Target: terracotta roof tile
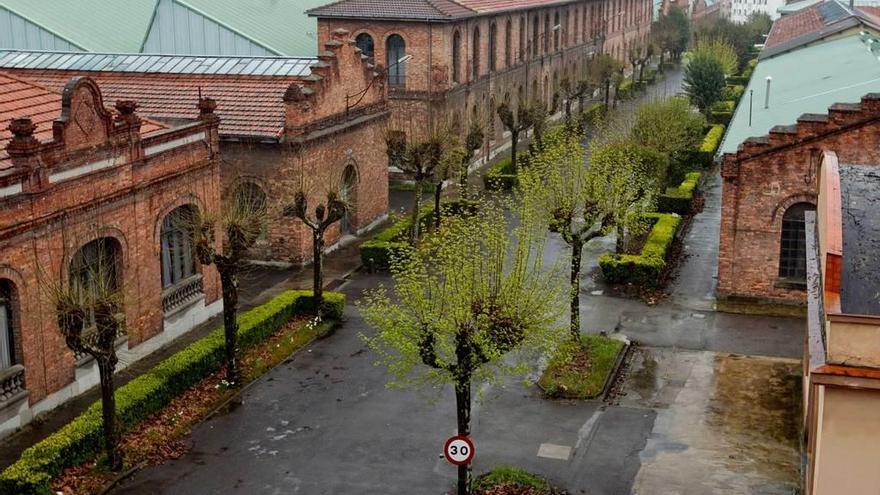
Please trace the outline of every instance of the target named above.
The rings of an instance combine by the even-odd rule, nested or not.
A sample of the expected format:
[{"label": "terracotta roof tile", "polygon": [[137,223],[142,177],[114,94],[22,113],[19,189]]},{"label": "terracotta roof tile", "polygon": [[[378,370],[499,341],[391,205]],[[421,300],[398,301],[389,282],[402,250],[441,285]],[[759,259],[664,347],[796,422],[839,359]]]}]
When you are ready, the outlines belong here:
[{"label": "terracotta roof tile", "polygon": [[506,11],[527,9],[571,3],[575,0],[394,0],[342,0],[307,11],[309,15],[321,17],[382,18],[386,19],[446,21],[479,15]]},{"label": "terracotta roof tile", "polygon": [[[50,141],[53,136],[52,128],[54,120],[61,116],[61,90],[72,76],[68,75],[58,86],[52,85],[42,85],[24,78],[2,71],[0,75],[0,169],[9,168],[10,164],[5,150],[8,143],[13,137],[8,128],[9,123],[15,118],[30,117],[36,126],[35,137],[42,141]],[[145,134],[165,128],[165,126],[156,122],[145,120],[140,131]]]},{"label": "terracotta roof tile", "polygon": [[215,99],[218,105],[216,112],[221,119],[220,132],[222,136],[250,137],[264,139],[277,139],[284,130],[285,116],[284,93],[290,84],[301,79],[290,75],[285,77],[195,74],[138,74],[115,72],[90,72],[78,71],[11,69],[11,73],[26,77],[47,87],[60,91],[70,78],[79,75],[89,76],[98,83],[107,102],[125,99],[136,101],[139,105],[138,114],[161,120],[194,119],[199,115],[196,106],[199,93]]},{"label": "terracotta roof tile", "polygon": [[834,23],[853,15],[836,0],[826,0],[789,15],[783,16],[774,22],[765,44],[765,48],[770,48],[820,30]]}]

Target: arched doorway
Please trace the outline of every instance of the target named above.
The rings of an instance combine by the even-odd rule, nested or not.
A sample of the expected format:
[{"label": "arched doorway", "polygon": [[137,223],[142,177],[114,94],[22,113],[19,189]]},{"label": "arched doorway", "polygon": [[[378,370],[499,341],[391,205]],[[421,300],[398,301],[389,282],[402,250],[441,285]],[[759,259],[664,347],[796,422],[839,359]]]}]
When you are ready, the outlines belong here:
[{"label": "arched doorway", "polygon": [[356,169],[354,164],[349,164],[344,170],[343,175],[341,193],[341,198],[348,206],[344,215],[340,222],[340,231],[342,235],[354,235],[357,231],[356,219],[357,203],[357,186],[358,178]]}]

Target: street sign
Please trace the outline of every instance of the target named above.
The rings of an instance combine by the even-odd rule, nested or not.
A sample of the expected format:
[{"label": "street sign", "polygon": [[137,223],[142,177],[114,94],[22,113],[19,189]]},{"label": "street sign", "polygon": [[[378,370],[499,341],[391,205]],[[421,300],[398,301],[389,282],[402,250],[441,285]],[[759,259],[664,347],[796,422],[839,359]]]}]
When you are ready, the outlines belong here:
[{"label": "street sign", "polygon": [[469,464],[473,458],[474,454],[474,446],[471,440],[465,436],[454,436],[447,440],[444,447],[444,454],[448,462],[459,466]]}]

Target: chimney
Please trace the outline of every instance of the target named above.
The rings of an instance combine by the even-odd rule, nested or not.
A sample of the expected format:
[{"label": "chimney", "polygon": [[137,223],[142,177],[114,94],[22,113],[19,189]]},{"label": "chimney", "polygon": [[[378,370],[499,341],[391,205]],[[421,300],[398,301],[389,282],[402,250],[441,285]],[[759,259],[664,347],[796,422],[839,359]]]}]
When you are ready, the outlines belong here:
[{"label": "chimney", "polygon": [[764,109],[768,109],[769,107],[770,97],[770,93],[772,77],[768,75],[766,78],[766,85],[765,102]]}]

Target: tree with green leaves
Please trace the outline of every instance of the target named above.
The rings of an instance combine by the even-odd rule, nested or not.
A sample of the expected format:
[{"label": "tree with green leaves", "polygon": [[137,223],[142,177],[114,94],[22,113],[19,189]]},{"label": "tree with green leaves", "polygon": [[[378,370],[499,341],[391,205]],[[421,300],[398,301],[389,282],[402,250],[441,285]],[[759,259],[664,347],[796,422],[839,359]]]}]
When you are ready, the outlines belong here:
[{"label": "tree with green leaves", "polygon": [[602,87],[604,91],[604,103],[606,112],[608,111],[610,102],[611,88],[615,78],[619,73],[622,64],[609,54],[601,53],[592,58],[588,65],[589,80],[592,87]]},{"label": "tree with green leaves", "polygon": [[[671,166],[684,163],[688,159],[690,151],[699,148],[703,139],[703,132],[706,122],[704,116],[693,111],[687,99],[679,97],[664,98],[643,103],[637,107],[630,132],[633,139],[637,144],[647,147],[662,153],[668,157]],[[671,178],[673,181],[681,179],[676,171]],[[661,180],[661,185],[665,184],[666,180]]]},{"label": "tree with green leaves", "polygon": [[467,131],[463,140],[463,152],[461,158],[459,177],[460,196],[463,198],[468,198],[468,186],[469,166],[477,150],[482,146],[485,139],[485,134],[482,122],[480,118],[473,118],[468,126]]},{"label": "tree with green leaves", "polygon": [[[480,205],[480,214],[451,218],[417,249],[408,250],[392,263],[393,295],[383,287],[368,291],[358,304],[366,321],[376,332],[362,337],[390,372],[392,386],[436,387],[451,383],[455,396],[458,435],[471,435],[471,409],[474,387],[483,382],[492,382],[507,374],[529,372],[536,356],[555,350],[566,333],[556,323],[561,312],[558,270],[545,268],[542,255],[546,231],[535,226],[526,218],[514,229],[501,208],[494,204]],[[470,488],[470,466],[459,466],[458,471],[457,494],[468,495]]]},{"label": "tree with green leaves", "polygon": [[[203,265],[214,265],[220,276],[222,293],[226,364],[226,382],[231,386],[238,382],[237,342],[238,326],[237,315],[239,296],[238,275],[245,266],[247,253],[252,248],[263,229],[265,218],[265,197],[258,195],[254,189],[239,184],[232,187],[222,202],[220,212],[204,212],[194,211],[188,228],[192,232],[196,256]],[[217,239],[218,229],[221,240],[219,249]]]},{"label": "tree with green leaves", "polygon": [[724,69],[718,59],[712,56],[701,55],[689,57],[684,70],[684,89],[692,104],[708,117],[712,105],[720,99],[726,83]]},{"label": "tree with green leaves", "polygon": [[734,49],[724,38],[718,37],[712,37],[710,38],[701,38],[695,45],[689,56],[698,58],[703,57],[715,58],[721,64],[725,76],[730,76],[736,73],[739,67],[739,61],[736,53]]},{"label": "tree with green leaves", "polygon": [[591,93],[594,89],[591,85],[589,80],[585,79],[578,81],[573,81],[565,76],[560,83],[560,90],[565,102],[564,108],[566,125],[574,125],[574,121],[572,113],[572,102],[575,101],[581,102],[585,96]]},{"label": "tree with green leaves", "polygon": [[642,214],[651,209],[653,192],[657,190],[656,178],[666,159],[657,153],[624,140],[594,139],[591,145],[589,163],[586,158],[582,134],[565,131],[551,134],[542,152],[532,157],[529,168],[521,169],[518,176],[523,209],[554,233],[558,234],[571,247],[570,282],[570,332],[572,341],[580,343],[580,316],[579,301],[582,255],[584,246],[592,240],[615,231],[636,230],[640,227]]},{"label": "tree with green leaves", "polygon": [[116,260],[101,255],[106,251],[98,249],[99,254],[95,259],[81,264],[70,275],[70,280],[68,284],[49,282],[47,277],[40,277],[43,288],[47,290],[51,304],[54,309],[58,327],[68,347],[77,354],[90,356],[95,359],[99,370],[102,411],[102,426],[106,459],[111,470],[118,471],[123,468],[123,454],[119,447],[121,434],[116,411],[114,376],[118,360],[116,349],[117,339],[125,333],[125,320],[123,306],[123,294],[117,279]]},{"label": "tree with green leaves", "polygon": [[497,113],[502,124],[511,134],[511,165],[514,171],[518,169],[518,150],[521,134],[525,133],[535,125],[535,109],[524,100],[518,100],[515,109],[507,102],[501,103],[497,109]]},{"label": "tree with green leaves", "polygon": [[690,39],[690,24],[686,14],[681,8],[673,6],[669,8],[668,14],[661,14],[659,18],[652,27],[652,36],[660,49],[660,62],[662,67],[665,54],[668,52],[673,59],[678,59],[687,47]]}]

